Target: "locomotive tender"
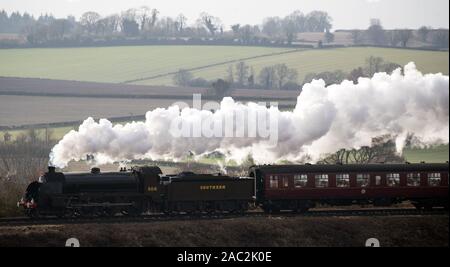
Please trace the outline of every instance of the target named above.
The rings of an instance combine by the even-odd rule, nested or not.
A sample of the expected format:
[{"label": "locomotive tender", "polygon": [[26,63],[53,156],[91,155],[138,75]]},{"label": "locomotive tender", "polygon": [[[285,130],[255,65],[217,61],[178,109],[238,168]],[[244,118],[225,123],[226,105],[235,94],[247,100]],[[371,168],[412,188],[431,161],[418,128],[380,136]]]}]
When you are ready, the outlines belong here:
[{"label": "locomotive tender", "polygon": [[417,209],[431,209],[436,206],[448,209],[449,198],[448,189],[448,164],[422,164],[403,164],[301,165],[272,165],[254,166],[249,169],[249,177],[233,177],[218,175],[184,172],[177,175],[163,175],[159,167],[139,167],[112,173],[101,173],[99,168],[92,169],[91,173],[58,173],[53,167],[37,181],[30,184],[18,206],[22,207],[29,216],[47,215],[68,216],[114,215],[120,213],[127,215],[137,215],[145,213],[246,212],[250,206],[260,207],[267,212],[277,212],[284,210],[304,212],[318,204],[336,205],[371,204],[378,206],[387,206],[409,200]]}]

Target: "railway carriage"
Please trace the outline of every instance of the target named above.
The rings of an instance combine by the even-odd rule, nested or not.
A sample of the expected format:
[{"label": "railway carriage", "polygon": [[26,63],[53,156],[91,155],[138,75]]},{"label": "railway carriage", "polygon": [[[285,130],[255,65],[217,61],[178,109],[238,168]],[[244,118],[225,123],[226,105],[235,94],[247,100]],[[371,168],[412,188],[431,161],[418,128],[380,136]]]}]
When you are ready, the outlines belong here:
[{"label": "railway carriage", "polygon": [[332,205],[373,204],[377,206],[386,206],[408,200],[419,209],[430,209],[434,207],[444,207],[448,209],[448,164],[371,164],[337,165],[297,165],[275,166],[268,165],[251,167],[250,176],[256,178],[256,197],[259,204],[267,211],[291,210],[296,211],[305,211],[313,207],[318,203]]}]

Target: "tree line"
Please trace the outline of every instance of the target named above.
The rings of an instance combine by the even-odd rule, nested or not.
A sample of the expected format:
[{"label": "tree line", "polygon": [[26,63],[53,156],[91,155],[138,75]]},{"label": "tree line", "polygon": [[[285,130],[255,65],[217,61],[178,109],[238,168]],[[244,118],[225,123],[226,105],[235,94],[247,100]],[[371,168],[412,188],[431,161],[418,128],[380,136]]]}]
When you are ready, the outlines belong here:
[{"label": "tree line", "polygon": [[[42,46],[55,44],[78,45],[82,43],[112,43],[116,40],[142,40],[158,42],[165,41],[179,42],[188,40],[202,42],[210,42],[251,45],[292,45],[297,39],[298,34],[306,32],[317,32],[324,33],[323,38],[316,45],[320,48],[324,43],[333,43],[336,35],[331,32],[333,19],[325,11],[313,11],[306,14],[298,10],[284,17],[266,17],[260,25],[240,24],[229,25],[229,31],[220,18],[205,12],[201,13],[195,21],[188,21],[187,17],[181,13],[174,17],[162,16],[157,8],[143,7],[129,9],[120,13],[105,16],[93,11],[85,12],[79,19],[72,16],[64,18],[56,18],[50,14],[44,14],[36,18],[28,13],[13,12],[9,15],[5,10],[0,11],[0,33],[16,33],[25,35],[29,46]],[[356,44],[401,47],[408,47],[408,43],[413,39],[423,42],[425,46],[431,46],[439,48],[448,48],[449,38],[449,29],[434,29],[424,26],[416,30],[407,29],[385,30],[379,19],[371,19],[369,28],[362,30],[350,30],[352,42]]]},{"label": "tree line", "polygon": [[188,21],[187,17],[181,13],[175,17],[162,16],[157,8],[143,7],[129,9],[118,14],[103,16],[93,11],[86,12],[78,19],[71,15],[66,18],[56,18],[50,14],[44,14],[37,18],[27,13],[14,12],[8,15],[6,11],[0,11],[0,33],[17,33],[24,34],[31,45],[43,44],[53,41],[80,41],[87,38],[106,40],[116,38],[172,38],[170,37],[229,39],[245,44],[270,42],[270,41],[290,44],[296,38],[296,34],[302,32],[322,32],[329,31],[332,27],[332,19],[325,11],[313,11],[304,15],[301,11],[296,11],[285,17],[270,17],[265,19],[261,25],[237,24],[231,25],[229,30],[225,30],[225,26],[220,18],[203,11],[195,21]]},{"label": "tree line", "polygon": [[[304,84],[309,83],[315,79],[323,79],[327,87],[332,84],[338,84],[346,80],[354,81],[355,85],[360,77],[372,77],[375,73],[382,72],[391,73],[398,68],[402,69],[401,65],[387,61],[380,57],[371,56],[365,59],[365,65],[355,68],[348,73],[341,70],[328,71],[317,73],[309,73],[305,75],[303,80],[299,81],[299,74],[297,70],[293,68],[289,68],[286,64],[276,64],[263,67],[258,73],[255,72],[254,67],[249,65],[243,61],[228,66],[227,70],[219,80],[226,82],[229,89],[256,89],[279,90],[293,90],[300,91]],[[173,84],[185,87],[214,87],[212,84],[218,80],[209,81],[200,77],[196,77],[189,71],[181,68],[177,73],[173,75]]]},{"label": "tree line", "polygon": [[396,148],[395,138],[390,135],[384,135],[373,138],[371,146],[364,146],[357,149],[341,149],[334,153],[323,156],[321,160],[318,161],[318,164],[356,164],[379,163],[401,163],[405,162],[405,158],[397,153]]},{"label": "tree line", "polygon": [[400,47],[406,48],[413,39],[423,43],[423,46],[433,46],[439,48],[448,48],[449,44],[449,29],[432,29],[431,27],[423,26],[416,30],[406,29],[385,30],[382,25],[381,21],[378,19],[370,19],[370,25],[367,30],[354,30],[350,31],[352,40],[354,44],[364,44],[381,46]]}]

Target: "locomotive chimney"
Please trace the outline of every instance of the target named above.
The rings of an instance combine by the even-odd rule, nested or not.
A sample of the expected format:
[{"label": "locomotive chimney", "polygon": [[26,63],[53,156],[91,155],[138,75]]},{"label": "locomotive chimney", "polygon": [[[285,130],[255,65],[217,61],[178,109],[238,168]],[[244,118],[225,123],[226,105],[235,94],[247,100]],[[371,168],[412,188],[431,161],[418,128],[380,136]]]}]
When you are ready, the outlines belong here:
[{"label": "locomotive chimney", "polygon": [[91,173],[94,174],[99,174],[100,173],[100,169],[101,168],[95,167],[91,169]]},{"label": "locomotive chimney", "polygon": [[53,166],[48,166],[48,173],[55,173],[56,168]]}]

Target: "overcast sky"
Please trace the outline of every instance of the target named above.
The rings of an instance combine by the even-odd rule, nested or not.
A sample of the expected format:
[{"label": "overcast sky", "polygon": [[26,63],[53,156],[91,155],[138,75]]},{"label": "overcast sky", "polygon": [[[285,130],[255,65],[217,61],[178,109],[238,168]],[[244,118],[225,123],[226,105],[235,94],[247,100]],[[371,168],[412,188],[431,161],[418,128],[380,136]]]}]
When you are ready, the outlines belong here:
[{"label": "overcast sky", "polygon": [[314,10],[325,10],[333,17],[333,29],[367,28],[370,18],[379,18],[385,28],[417,28],[423,25],[448,28],[449,22],[449,0],[124,0],[120,1],[116,0],[0,0],[0,9],[4,9],[9,13],[13,11],[28,12],[36,16],[45,13],[50,13],[58,17],[65,17],[69,14],[79,18],[83,12],[92,10],[104,15],[116,13],[131,8],[145,5],[159,10],[161,16],[175,16],[181,12],[189,19],[188,23],[194,23],[200,12],[204,11],[221,18],[226,27],[235,23],[248,24],[260,24],[265,16],[284,16],[295,10],[300,10],[305,13]]}]

